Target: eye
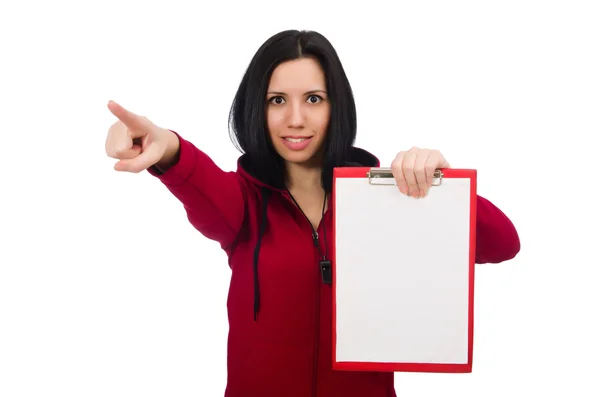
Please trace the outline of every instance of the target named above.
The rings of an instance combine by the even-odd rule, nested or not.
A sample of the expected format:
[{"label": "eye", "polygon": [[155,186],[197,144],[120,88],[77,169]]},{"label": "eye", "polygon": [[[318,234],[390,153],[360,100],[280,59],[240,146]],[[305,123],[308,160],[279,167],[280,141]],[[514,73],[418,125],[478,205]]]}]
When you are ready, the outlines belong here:
[{"label": "eye", "polygon": [[308,100],[309,100],[310,103],[315,104],[322,100],[322,98],[320,96],[316,95],[311,95]]},{"label": "eye", "polygon": [[276,105],[279,105],[284,103],[284,101],[283,97],[279,96],[276,96],[269,99],[269,102]]}]

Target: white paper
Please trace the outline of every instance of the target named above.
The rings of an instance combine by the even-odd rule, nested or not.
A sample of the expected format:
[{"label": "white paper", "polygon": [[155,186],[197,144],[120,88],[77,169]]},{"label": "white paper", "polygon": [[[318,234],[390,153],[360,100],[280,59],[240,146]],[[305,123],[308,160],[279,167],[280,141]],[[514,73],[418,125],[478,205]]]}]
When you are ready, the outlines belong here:
[{"label": "white paper", "polygon": [[337,178],[336,183],[336,320],[337,335],[336,352],[338,362],[375,362],[463,364],[468,362],[470,179],[461,178],[445,178],[440,186],[433,186],[425,199],[415,199],[402,195],[395,185],[370,185],[366,178]]}]

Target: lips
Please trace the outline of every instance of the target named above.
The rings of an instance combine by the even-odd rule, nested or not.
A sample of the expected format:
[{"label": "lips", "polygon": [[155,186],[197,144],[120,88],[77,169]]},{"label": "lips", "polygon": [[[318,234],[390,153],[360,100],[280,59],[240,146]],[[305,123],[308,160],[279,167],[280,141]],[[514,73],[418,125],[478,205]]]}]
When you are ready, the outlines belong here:
[{"label": "lips", "polygon": [[312,136],[287,136],[281,138],[285,146],[294,151],[299,151],[305,149],[310,143],[312,139]]},{"label": "lips", "polygon": [[309,137],[286,137],[282,138],[290,142],[295,143],[299,143],[305,140],[311,138]]}]

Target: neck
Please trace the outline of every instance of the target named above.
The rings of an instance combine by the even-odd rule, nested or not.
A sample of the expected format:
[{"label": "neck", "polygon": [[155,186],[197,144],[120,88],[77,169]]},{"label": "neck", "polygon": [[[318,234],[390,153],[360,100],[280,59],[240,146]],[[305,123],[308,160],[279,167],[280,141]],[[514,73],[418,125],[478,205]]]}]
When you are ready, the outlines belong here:
[{"label": "neck", "polygon": [[289,190],[293,191],[314,192],[320,192],[323,190],[322,185],[322,172],[321,167],[313,166],[307,166],[288,163],[286,167],[286,184]]}]

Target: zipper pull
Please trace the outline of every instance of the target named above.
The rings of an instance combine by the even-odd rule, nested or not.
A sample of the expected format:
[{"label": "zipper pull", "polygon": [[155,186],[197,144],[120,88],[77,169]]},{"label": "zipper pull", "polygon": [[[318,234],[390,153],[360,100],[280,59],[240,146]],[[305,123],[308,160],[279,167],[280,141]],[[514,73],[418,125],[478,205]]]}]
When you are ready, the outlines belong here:
[{"label": "zipper pull", "polygon": [[313,231],[313,242],[315,247],[319,247],[318,233],[315,231]]},{"label": "zipper pull", "polygon": [[324,259],[319,262],[322,278],[323,283],[328,285],[332,284],[332,266],[331,261],[328,260],[324,258]]}]

